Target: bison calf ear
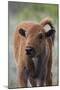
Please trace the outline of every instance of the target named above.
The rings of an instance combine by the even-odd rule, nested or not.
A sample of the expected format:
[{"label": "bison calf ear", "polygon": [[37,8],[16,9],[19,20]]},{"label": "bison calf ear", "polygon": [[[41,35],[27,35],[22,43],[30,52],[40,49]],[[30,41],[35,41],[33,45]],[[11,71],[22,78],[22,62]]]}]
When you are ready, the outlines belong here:
[{"label": "bison calf ear", "polygon": [[20,34],[25,37],[26,36],[25,33],[26,35],[26,30],[25,30],[22,28],[19,29],[19,34]]},{"label": "bison calf ear", "polygon": [[47,38],[51,37],[52,41],[54,41],[55,37],[55,32],[57,32],[53,29],[49,30],[49,31],[45,33],[45,37]]},{"label": "bison calf ear", "polygon": [[48,37],[53,36],[51,35],[55,34],[55,30],[51,30],[53,29],[50,30],[44,34],[46,35],[44,36]]}]

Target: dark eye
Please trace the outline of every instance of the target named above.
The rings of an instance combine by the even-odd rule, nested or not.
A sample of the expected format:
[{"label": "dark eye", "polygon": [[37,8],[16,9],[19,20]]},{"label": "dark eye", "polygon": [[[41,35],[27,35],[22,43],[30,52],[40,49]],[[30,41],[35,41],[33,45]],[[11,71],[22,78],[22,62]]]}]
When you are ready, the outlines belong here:
[{"label": "dark eye", "polygon": [[40,40],[43,39],[43,33],[39,33],[38,37],[39,37]]},{"label": "dark eye", "polygon": [[40,33],[39,38],[42,39],[43,37],[42,33],[41,35]]}]

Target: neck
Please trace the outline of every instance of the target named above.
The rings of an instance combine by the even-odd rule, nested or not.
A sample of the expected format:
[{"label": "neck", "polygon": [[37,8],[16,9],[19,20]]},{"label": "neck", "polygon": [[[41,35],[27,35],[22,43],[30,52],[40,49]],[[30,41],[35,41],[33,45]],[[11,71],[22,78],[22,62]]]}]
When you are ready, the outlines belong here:
[{"label": "neck", "polygon": [[41,73],[42,66],[44,66],[47,61],[46,60],[48,54],[48,50],[46,45],[44,52],[42,53],[44,54],[37,56],[39,57],[33,58],[32,58],[34,65],[35,69],[34,78],[35,78],[39,77],[40,71]]}]

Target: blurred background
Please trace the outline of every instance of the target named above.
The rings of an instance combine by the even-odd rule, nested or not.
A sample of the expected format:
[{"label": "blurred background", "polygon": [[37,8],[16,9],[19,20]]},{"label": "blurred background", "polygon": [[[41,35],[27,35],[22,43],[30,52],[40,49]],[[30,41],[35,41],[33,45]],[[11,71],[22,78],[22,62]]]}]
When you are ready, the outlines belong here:
[{"label": "blurred background", "polygon": [[16,68],[13,55],[12,49],[13,31],[14,33],[16,29],[16,25],[22,21],[26,20],[34,22],[39,23],[42,18],[49,16],[53,19],[53,23],[56,30],[55,42],[53,48],[53,58],[52,56],[53,60],[52,66],[53,80],[53,85],[58,85],[58,78],[59,80],[58,76],[59,78],[58,74],[59,76],[58,72],[59,74],[59,68],[58,70],[59,64],[58,58],[59,52],[59,48],[58,44],[59,46],[58,42],[59,44],[58,39],[59,33],[58,18],[59,20],[58,15],[58,5],[56,4],[48,4],[34,3],[20,2],[14,2],[8,1],[8,39],[9,37],[8,41],[8,45],[9,49],[8,54],[9,59],[8,60],[8,87],[11,88],[16,88],[18,87],[17,83],[16,79],[17,81],[16,74]]}]

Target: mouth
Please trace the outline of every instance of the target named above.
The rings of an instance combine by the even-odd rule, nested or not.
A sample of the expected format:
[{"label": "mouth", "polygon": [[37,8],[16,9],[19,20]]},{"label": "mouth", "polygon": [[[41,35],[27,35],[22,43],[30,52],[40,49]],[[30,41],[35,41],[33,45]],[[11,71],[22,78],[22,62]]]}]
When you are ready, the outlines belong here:
[{"label": "mouth", "polygon": [[30,52],[32,53],[28,52],[28,54],[26,51],[25,55],[26,53],[26,56],[33,58],[35,57],[35,52]]}]

